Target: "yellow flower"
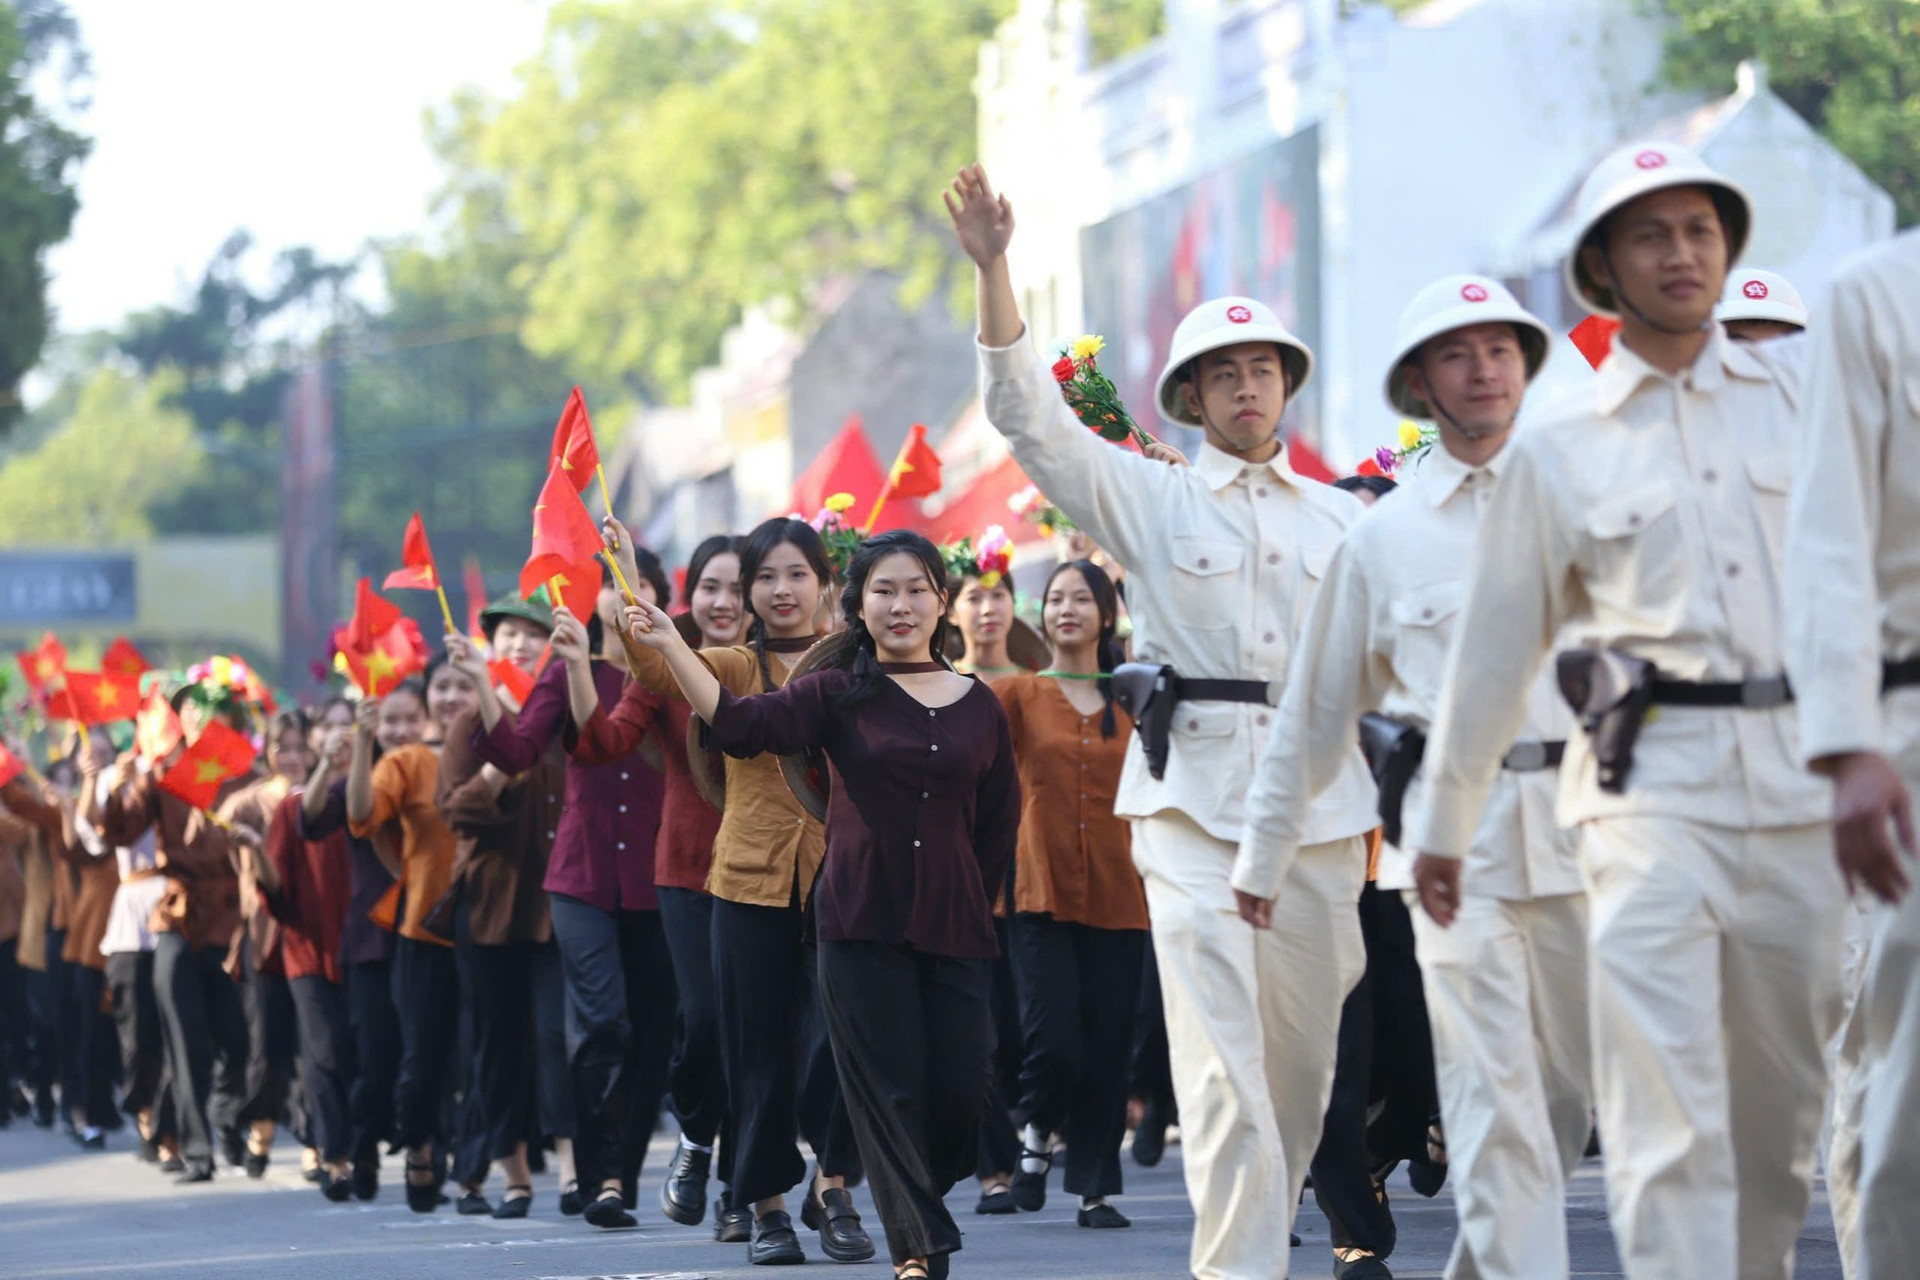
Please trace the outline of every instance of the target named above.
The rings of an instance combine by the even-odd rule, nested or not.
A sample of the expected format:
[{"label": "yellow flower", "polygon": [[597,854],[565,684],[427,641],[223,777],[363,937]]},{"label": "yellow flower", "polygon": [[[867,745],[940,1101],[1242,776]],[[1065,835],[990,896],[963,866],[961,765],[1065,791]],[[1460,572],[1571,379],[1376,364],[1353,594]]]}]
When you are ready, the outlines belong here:
[{"label": "yellow flower", "polygon": [[214,655],[209,662],[210,671],[213,681],[218,684],[231,686],[232,682],[232,659],[224,655]]},{"label": "yellow flower", "polygon": [[1422,439],[1422,432],[1418,425],[1411,421],[1403,419],[1398,426],[1398,440],[1400,448],[1404,451],[1413,449],[1419,445]]},{"label": "yellow flower", "polygon": [[1054,534],[1054,530],[1050,523],[1043,522],[1038,525],[1038,530],[1043,538],[1052,538]]},{"label": "yellow flower", "polygon": [[997,587],[1002,580],[1002,574],[997,570],[990,570],[980,575],[980,581],[983,588],[991,590]]},{"label": "yellow flower", "polygon": [[850,493],[840,492],[827,497],[824,502],[826,509],[837,513],[844,512],[851,508],[856,500]]},{"label": "yellow flower", "polygon": [[1091,359],[1104,350],[1104,339],[1098,335],[1085,335],[1075,340],[1071,345],[1071,353],[1076,360],[1083,361]]}]

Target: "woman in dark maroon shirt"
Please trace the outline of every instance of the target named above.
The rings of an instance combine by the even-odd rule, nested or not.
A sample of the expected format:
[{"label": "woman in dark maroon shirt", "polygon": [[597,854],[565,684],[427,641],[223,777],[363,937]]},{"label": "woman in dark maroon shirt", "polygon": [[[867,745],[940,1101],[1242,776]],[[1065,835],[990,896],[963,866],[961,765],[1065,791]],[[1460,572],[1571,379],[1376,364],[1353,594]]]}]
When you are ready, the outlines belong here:
[{"label": "woman in dark maroon shirt", "polygon": [[830,773],[827,850],[815,896],[821,990],[843,1089],[898,1276],[915,1280],[939,1280],[962,1240],[942,1197],[974,1164],[993,1038],[988,995],[990,961],[997,953],[989,887],[1001,884],[1015,849],[1021,796],[1006,715],[986,686],[936,659],[946,632],[947,574],[937,549],[921,535],[900,531],[869,539],[852,558],[841,603],[846,629],[828,643],[816,670],[771,693],[738,698],[724,689],[657,607],[631,608],[626,616],[637,641],[662,652],[695,711],[710,722],[715,744],[735,756],[824,750]]}]

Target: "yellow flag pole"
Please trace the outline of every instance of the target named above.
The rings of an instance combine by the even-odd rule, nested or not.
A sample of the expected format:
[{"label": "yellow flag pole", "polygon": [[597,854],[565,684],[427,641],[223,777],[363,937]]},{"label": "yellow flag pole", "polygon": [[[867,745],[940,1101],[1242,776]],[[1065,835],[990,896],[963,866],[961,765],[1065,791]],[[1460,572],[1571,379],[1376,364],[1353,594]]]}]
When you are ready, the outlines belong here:
[{"label": "yellow flag pole", "polygon": [[612,554],[611,550],[603,551],[602,556],[612,573],[628,605],[637,605],[637,600],[623,573],[618,564],[616,557]]},{"label": "yellow flag pole", "polygon": [[439,581],[436,569],[435,574],[435,589],[442,612],[447,634],[457,634],[458,630],[455,624],[444,588]]},{"label": "yellow flag pole", "polygon": [[862,527],[863,534],[870,534],[877,519],[890,497],[898,478],[898,463],[896,463],[895,470],[890,472],[888,478]]},{"label": "yellow flag pole", "polygon": [[615,513],[611,501],[610,494],[604,473],[604,467],[596,461],[595,473],[602,493],[607,515],[612,517]]}]

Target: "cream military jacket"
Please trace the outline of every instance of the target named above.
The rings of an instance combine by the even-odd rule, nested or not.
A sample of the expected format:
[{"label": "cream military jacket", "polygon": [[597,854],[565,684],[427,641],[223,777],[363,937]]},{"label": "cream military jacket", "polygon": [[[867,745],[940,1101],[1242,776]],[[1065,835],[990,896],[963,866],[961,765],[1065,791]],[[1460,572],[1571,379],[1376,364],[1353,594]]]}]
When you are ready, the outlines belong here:
[{"label": "cream military jacket", "polygon": [[[1350,495],[1294,473],[1282,452],[1267,464],[1246,464],[1206,446],[1191,468],[1171,467],[1099,439],[1073,416],[1047,366],[1025,337],[1008,348],[979,348],[985,411],[1031,479],[1097,543],[1129,568],[1127,605],[1133,620],[1135,660],[1170,664],[1184,677],[1269,681],[1280,691],[1300,628],[1336,544],[1364,508]],[[1164,779],[1152,778],[1138,736],[1129,749],[1114,807],[1121,817],[1144,818],[1170,810],[1184,814],[1221,842],[1239,842],[1255,762],[1276,715],[1267,704],[1182,703],[1174,720]],[[1315,800],[1303,822],[1305,841],[1311,844],[1363,833],[1375,825],[1372,784],[1356,747],[1348,746],[1337,772],[1339,779]]]},{"label": "cream military jacket", "polygon": [[[1428,803],[1408,827],[1408,844],[1416,849],[1461,856],[1468,852],[1503,752],[1521,727],[1529,687],[1550,646],[1612,648],[1651,662],[1669,679],[1728,682],[1779,676],[1786,670],[1781,634],[1781,555],[1805,345],[1798,337],[1752,347],[1733,343],[1716,324],[1698,359],[1677,375],[1664,375],[1619,343],[1594,379],[1517,433],[1486,511],[1427,759]],[[1789,705],[1772,710],[1659,706],[1642,730],[1624,794],[1602,793],[1584,734],[1574,736],[1561,776],[1560,819],[1567,825],[1610,814],[1661,814],[1742,830],[1825,820],[1830,789],[1799,766],[1796,710]]]},{"label": "cream military jacket", "polygon": [[1787,622],[1790,670],[1801,702],[1801,754],[1808,760],[1860,748],[1888,753],[1908,770],[1920,738],[1920,688],[1902,688],[1881,699],[1881,660],[1920,657],[1920,232],[1910,231],[1847,268],[1836,281],[1814,334],[1808,408],[1788,529]]},{"label": "cream military jacket", "polygon": [[[1234,887],[1259,897],[1273,897],[1300,841],[1299,815],[1354,745],[1359,714],[1374,710],[1428,729],[1433,721],[1456,617],[1464,601],[1479,526],[1503,460],[1472,469],[1436,445],[1401,483],[1356,523],[1334,555],[1300,639],[1275,731],[1260,759],[1249,801],[1249,817],[1233,875]],[[1499,771],[1466,860],[1464,892],[1513,901],[1581,891],[1574,840],[1555,819],[1556,770]],[[1566,740],[1573,729],[1573,718],[1543,673],[1528,689],[1521,739],[1534,742]],[[1382,850],[1378,881],[1383,889],[1411,888],[1412,853],[1388,846]],[[1425,789],[1418,774],[1403,801],[1403,817],[1417,812]]]}]

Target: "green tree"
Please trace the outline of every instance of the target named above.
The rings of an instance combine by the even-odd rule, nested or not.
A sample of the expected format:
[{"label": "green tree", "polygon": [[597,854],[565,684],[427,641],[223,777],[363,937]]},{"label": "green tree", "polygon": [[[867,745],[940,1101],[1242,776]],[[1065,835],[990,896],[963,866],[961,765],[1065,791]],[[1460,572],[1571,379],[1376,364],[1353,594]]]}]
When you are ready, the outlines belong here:
[{"label": "green tree", "polygon": [[180,386],[178,374],[163,374],[150,381],[103,367],[80,388],[70,416],[32,451],[16,455],[0,468],[0,545],[97,545],[125,543],[151,537],[156,531],[154,514],[173,499],[177,486],[194,484],[207,461],[189,415],[172,404]]},{"label": "green tree", "polygon": [[58,121],[48,105],[36,99],[28,82],[39,72],[62,64],[69,87],[85,71],[85,60],[72,17],[58,0],[0,0],[0,432],[8,429],[19,419],[19,380],[36,364],[50,328],[44,251],[67,237],[78,206],[73,171],[89,149],[88,141]]},{"label": "green tree", "polygon": [[1677,86],[1725,89],[1739,60],[1755,56],[1767,63],[1770,87],[1895,198],[1901,226],[1920,221],[1920,4],[1912,0],[1660,0],[1674,25],[1667,43],[1664,73]]}]

